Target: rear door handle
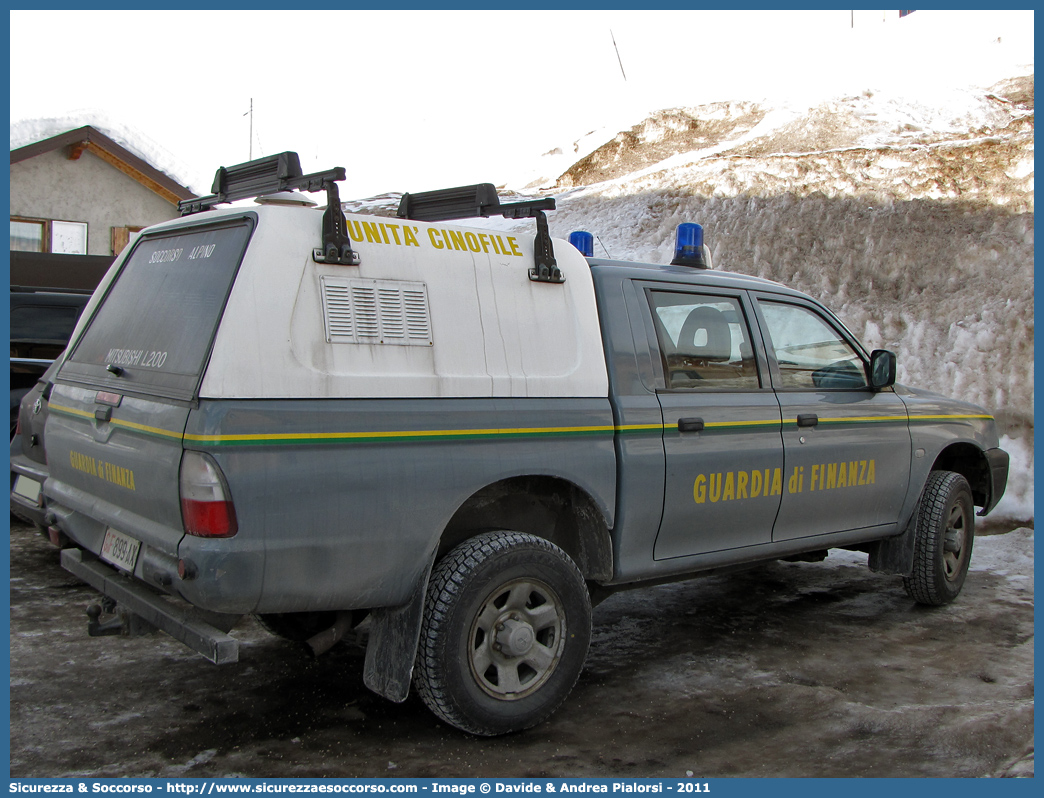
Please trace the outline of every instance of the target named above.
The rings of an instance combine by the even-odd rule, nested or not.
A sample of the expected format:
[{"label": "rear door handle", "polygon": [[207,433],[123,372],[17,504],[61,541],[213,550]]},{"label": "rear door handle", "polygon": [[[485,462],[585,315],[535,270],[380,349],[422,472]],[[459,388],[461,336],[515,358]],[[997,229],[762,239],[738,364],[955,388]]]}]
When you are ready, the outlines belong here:
[{"label": "rear door handle", "polygon": [[682,418],[678,420],[678,428],[680,432],[696,432],[703,431],[705,427],[704,419],[700,418]]},{"label": "rear door handle", "polygon": [[813,427],[817,426],[819,422],[818,415],[814,414],[799,414],[797,417],[797,427]]}]

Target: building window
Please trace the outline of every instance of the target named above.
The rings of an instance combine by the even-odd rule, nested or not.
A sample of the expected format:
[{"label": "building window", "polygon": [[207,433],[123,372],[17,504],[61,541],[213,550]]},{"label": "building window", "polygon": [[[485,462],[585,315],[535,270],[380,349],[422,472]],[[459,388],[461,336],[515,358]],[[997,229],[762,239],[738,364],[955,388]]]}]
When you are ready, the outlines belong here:
[{"label": "building window", "polygon": [[11,234],[10,251],[43,252],[48,251],[45,247],[47,228],[47,223],[43,221],[25,220],[11,218]]},{"label": "building window", "polygon": [[53,221],[51,225],[51,253],[87,255],[87,224],[79,222]]},{"label": "building window", "polygon": [[137,232],[143,229],[141,226],[128,226],[126,227],[115,227],[111,228],[111,250],[113,255],[119,255],[129,242],[132,235]]},{"label": "building window", "polygon": [[11,232],[10,251],[20,251],[86,255],[87,251],[87,239],[88,227],[86,223],[80,222],[11,217]]}]

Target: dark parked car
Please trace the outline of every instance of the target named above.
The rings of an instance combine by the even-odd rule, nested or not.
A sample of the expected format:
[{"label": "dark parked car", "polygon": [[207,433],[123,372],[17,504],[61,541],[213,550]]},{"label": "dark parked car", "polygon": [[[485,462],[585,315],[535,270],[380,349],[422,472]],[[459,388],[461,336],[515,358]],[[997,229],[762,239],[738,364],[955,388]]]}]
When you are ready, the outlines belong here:
[{"label": "dark parked car", "polygon": [[11,286],[10,337],[10,359],[11,421],[13,434],[20,401],[33,387],[46,370],[65,348],[76,323],[91,295],[91,290],[38,288]]},{"label": "dark parked car", "polygon": [[45,376],[55,370],[51,366],[64,350],[76,324],[91,295],[91,290],[21,287],[12,286],[10,328],[11,513],[24,520],[42,527],[44,512],[40,489],[47,473],[43,444],[43,431],[51,383]]},{"label": "dark parked car", "polygon": [[11,439],[10,452],[11,474],[11,513],[17,517],[43,529],[46,510],[42,495],[42,486],[48,474],[44,443],[44,428],[47,416],[48,402],[53,385],[51,379],[62,359],[60,356],[24,396],[19,408],[15,432]]}]

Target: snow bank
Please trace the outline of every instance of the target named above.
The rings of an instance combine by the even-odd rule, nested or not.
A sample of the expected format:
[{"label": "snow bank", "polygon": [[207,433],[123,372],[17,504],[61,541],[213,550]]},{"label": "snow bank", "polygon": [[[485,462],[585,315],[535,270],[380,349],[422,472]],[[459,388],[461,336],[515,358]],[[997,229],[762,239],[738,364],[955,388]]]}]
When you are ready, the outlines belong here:
[{"label": "snow bank", "polygon": [[1027,437],[1013,437],[1005,435],[1001,439],[1001,447],[1011,456],[1008,487],[998,506],[990,515],[989,519],[1011,519],[1026,521],[1034,519],[1034,453],[1031,434]]}]

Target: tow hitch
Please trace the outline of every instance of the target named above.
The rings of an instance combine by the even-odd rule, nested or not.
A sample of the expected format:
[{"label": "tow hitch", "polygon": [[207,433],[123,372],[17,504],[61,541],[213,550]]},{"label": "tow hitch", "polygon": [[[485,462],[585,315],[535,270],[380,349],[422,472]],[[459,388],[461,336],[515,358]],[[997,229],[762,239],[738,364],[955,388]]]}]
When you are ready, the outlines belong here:
[{"label": "tow hitch", "polygon": [[[110,635],[133,636],[141,636],[157,631],[157,627],[150,623],[140,616],[118,607],[115,601],[107,597],[99,604],[89,605],[86,610],[88,618],[88,634],[93,637]],[[100,620],[103,614],[113,616],[104,621]]]},{"label": "tow hitch", "polygon": [[[125,577],[93,555],[76,548],[68,548],[61,551],[61,563],[64,568],[100,592],[104,597],[101,602],[88,609],[88,633],[93,636],[112,634],[136,635],[146,633],[154,627],[174,637],[216,664],[238,662],[239,643],[227,634],[241,615],[202,611],[187,604],[169,600],[143,584]],[[117,615],[102,621],[102,613]],[[123,618],[127,618],[125,633]]]}]

